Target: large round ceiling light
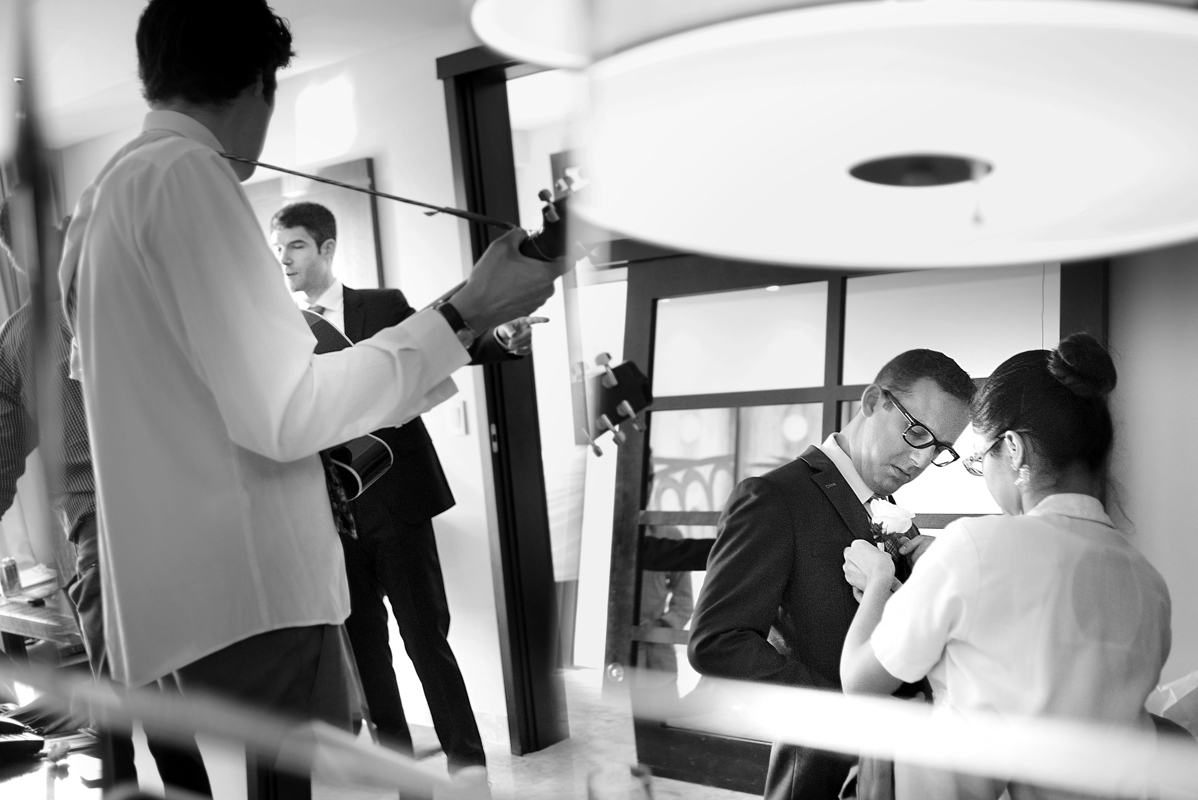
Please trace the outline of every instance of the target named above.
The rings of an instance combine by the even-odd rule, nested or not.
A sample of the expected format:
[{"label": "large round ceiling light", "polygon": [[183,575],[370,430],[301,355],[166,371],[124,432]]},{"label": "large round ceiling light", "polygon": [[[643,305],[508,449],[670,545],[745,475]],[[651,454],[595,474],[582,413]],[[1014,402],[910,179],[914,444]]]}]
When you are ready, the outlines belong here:
[{"label": "large round ceiling light", "polygon": [[579,200],[580,214],[615,232],[685,250],[774,263],[872,268],[989,265],[1080,259],[1156,247],[1198,237],[1198,90],[1198,12],[1169,6],[1089,0],[867,0],[787,10],[708,25],[624,48],[589,65],[590,111],[586,142],[591,184]]}]

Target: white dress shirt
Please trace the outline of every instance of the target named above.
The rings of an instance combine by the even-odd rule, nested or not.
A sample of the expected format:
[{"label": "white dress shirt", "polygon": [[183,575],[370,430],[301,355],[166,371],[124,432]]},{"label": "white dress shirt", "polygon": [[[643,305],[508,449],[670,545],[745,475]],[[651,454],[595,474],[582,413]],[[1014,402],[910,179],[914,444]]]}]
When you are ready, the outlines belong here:
[{"label": "white dress shirt", "polygon": [[867,504],[874,494],[857,472],[850,457],[841,444],[841,434],[833,432],[819,447],[837,468],[854,493],[862,504]]},{"label": "white dress shirt", "polygon": [[341,281],[335,278],[333,284],[319,297],[315,303],[308,303],[305,296],[301,293],[293,295],[300,307],[309,310],[320,305],[324,310],[322,316],[343,334],[345,333],[343,285]]},{"label": "white dress shirt", "polygon": [[313,337],[279,278],[278,265],[236,176],[213,133],[190,117],[166,110],[147,115],[142,135],[114,157],[82,196],[68,234],[61,277],[68,308],[75,307],[81,373],[97,471],[106,636],[113,675],[128,684],[139,686],[251,635],[286,627],[342,623],[350,609],[341,547],[335,532],[318,451],[375,429],[404,423],[455,392],[448,376],[470,358],[439,313],[423,312],[344,351],[315,357]]},{"label": "white dress shirt", "polygon": [[[1170,599],[1163,578],[1111,523],[1097,498],[1075,494],[1050,495],[1025,515],[962,519],[949,525],[916,564],[911,578],[890,599],[870,641],[878,660],[892,675],[909,682],[928,676],[939,713],[976,710],[1018,715],[1044,715],[1128,725],[1147,722],[1142,705],[1155,685],[1170,648]],[[895,774],[900,797],[996,797],[1002,784],[907,768]]]}]

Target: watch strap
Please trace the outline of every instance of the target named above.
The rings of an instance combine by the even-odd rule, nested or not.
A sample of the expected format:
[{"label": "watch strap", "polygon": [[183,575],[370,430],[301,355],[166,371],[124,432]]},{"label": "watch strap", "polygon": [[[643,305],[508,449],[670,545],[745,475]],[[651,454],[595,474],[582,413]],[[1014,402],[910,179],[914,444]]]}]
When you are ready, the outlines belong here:
[{"label": "watch strap", "polygon": [[466,324],[459,311],[447,300],[436,304],[432,307],[441,314],[464,347],[469,347],[476,337],[475,332]]}]

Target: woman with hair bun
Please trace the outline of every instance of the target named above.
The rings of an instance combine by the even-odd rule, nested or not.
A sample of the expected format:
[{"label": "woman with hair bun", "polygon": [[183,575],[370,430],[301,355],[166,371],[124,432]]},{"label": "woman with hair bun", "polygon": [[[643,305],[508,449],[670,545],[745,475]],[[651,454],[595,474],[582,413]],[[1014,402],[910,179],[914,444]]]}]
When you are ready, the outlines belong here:
[{"label": "woman with hair bun", "polygon": [[[1003,515],[958,520],[947,527],[917,563],[910,579],[893,593],[893,560],[863,540],[846,549],[845,577],[864,593],[842,652],[841,674],[844,692],[890,694],[903,682],[929,677],[938,711],[989,711],[1020,716],[1039,715],[1122,725],[1151,725],[1143,703],[1156,684],[1170,648],[1170,599],[1163,579],[1106,515],[1101,499],[1114,432],[1107,397],[1117,384],[1115,367],[1107,351],[1088,334],[1074,334],[1053,350],[1028,351],[1013,356],[996,369],[973,402],[973,428],[981,446],[964,463],[970,473],[983,477]],[[1009,782],[900,765],[895,770],[896,798],[998,798]],[[1055,796],[1046,789],[1011,785],[1011,794],[1020,798]]]}]

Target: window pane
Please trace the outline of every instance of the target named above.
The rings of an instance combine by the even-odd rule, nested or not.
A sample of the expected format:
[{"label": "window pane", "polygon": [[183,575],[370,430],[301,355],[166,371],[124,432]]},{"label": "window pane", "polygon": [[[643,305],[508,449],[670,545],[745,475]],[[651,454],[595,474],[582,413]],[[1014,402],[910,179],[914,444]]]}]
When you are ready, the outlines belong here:
[{"label": "window pane", "polygon": [[736,409],[711,409],[652,412],[650,435],[652,481],[647,510],[721,511],[735,482]]},{"label": "window pane", "polygon": [[1017,352],[1055,346],[1060,336],[1060,265],[1033,265],[992,269],[932,270],[852,278],[847,281],[843,385],[870,384],[881,367],[892,357],[908,349],[925,348],[941,351],[956,360],[973,378],[988,376],[1001,362]]},{"label": "window pane", "polygon": [[823,384],[827,284],[823,282],[662,299],[658,302],[654,360],[653,393],[661,396],[740,392],[818,386]]},{"label": "window pane", "polygon": [[810,446],[821,442],[822,418],[822,403],[747,407],[739,409],[737,465],[736,480],[757,476],[790,462]]}]

